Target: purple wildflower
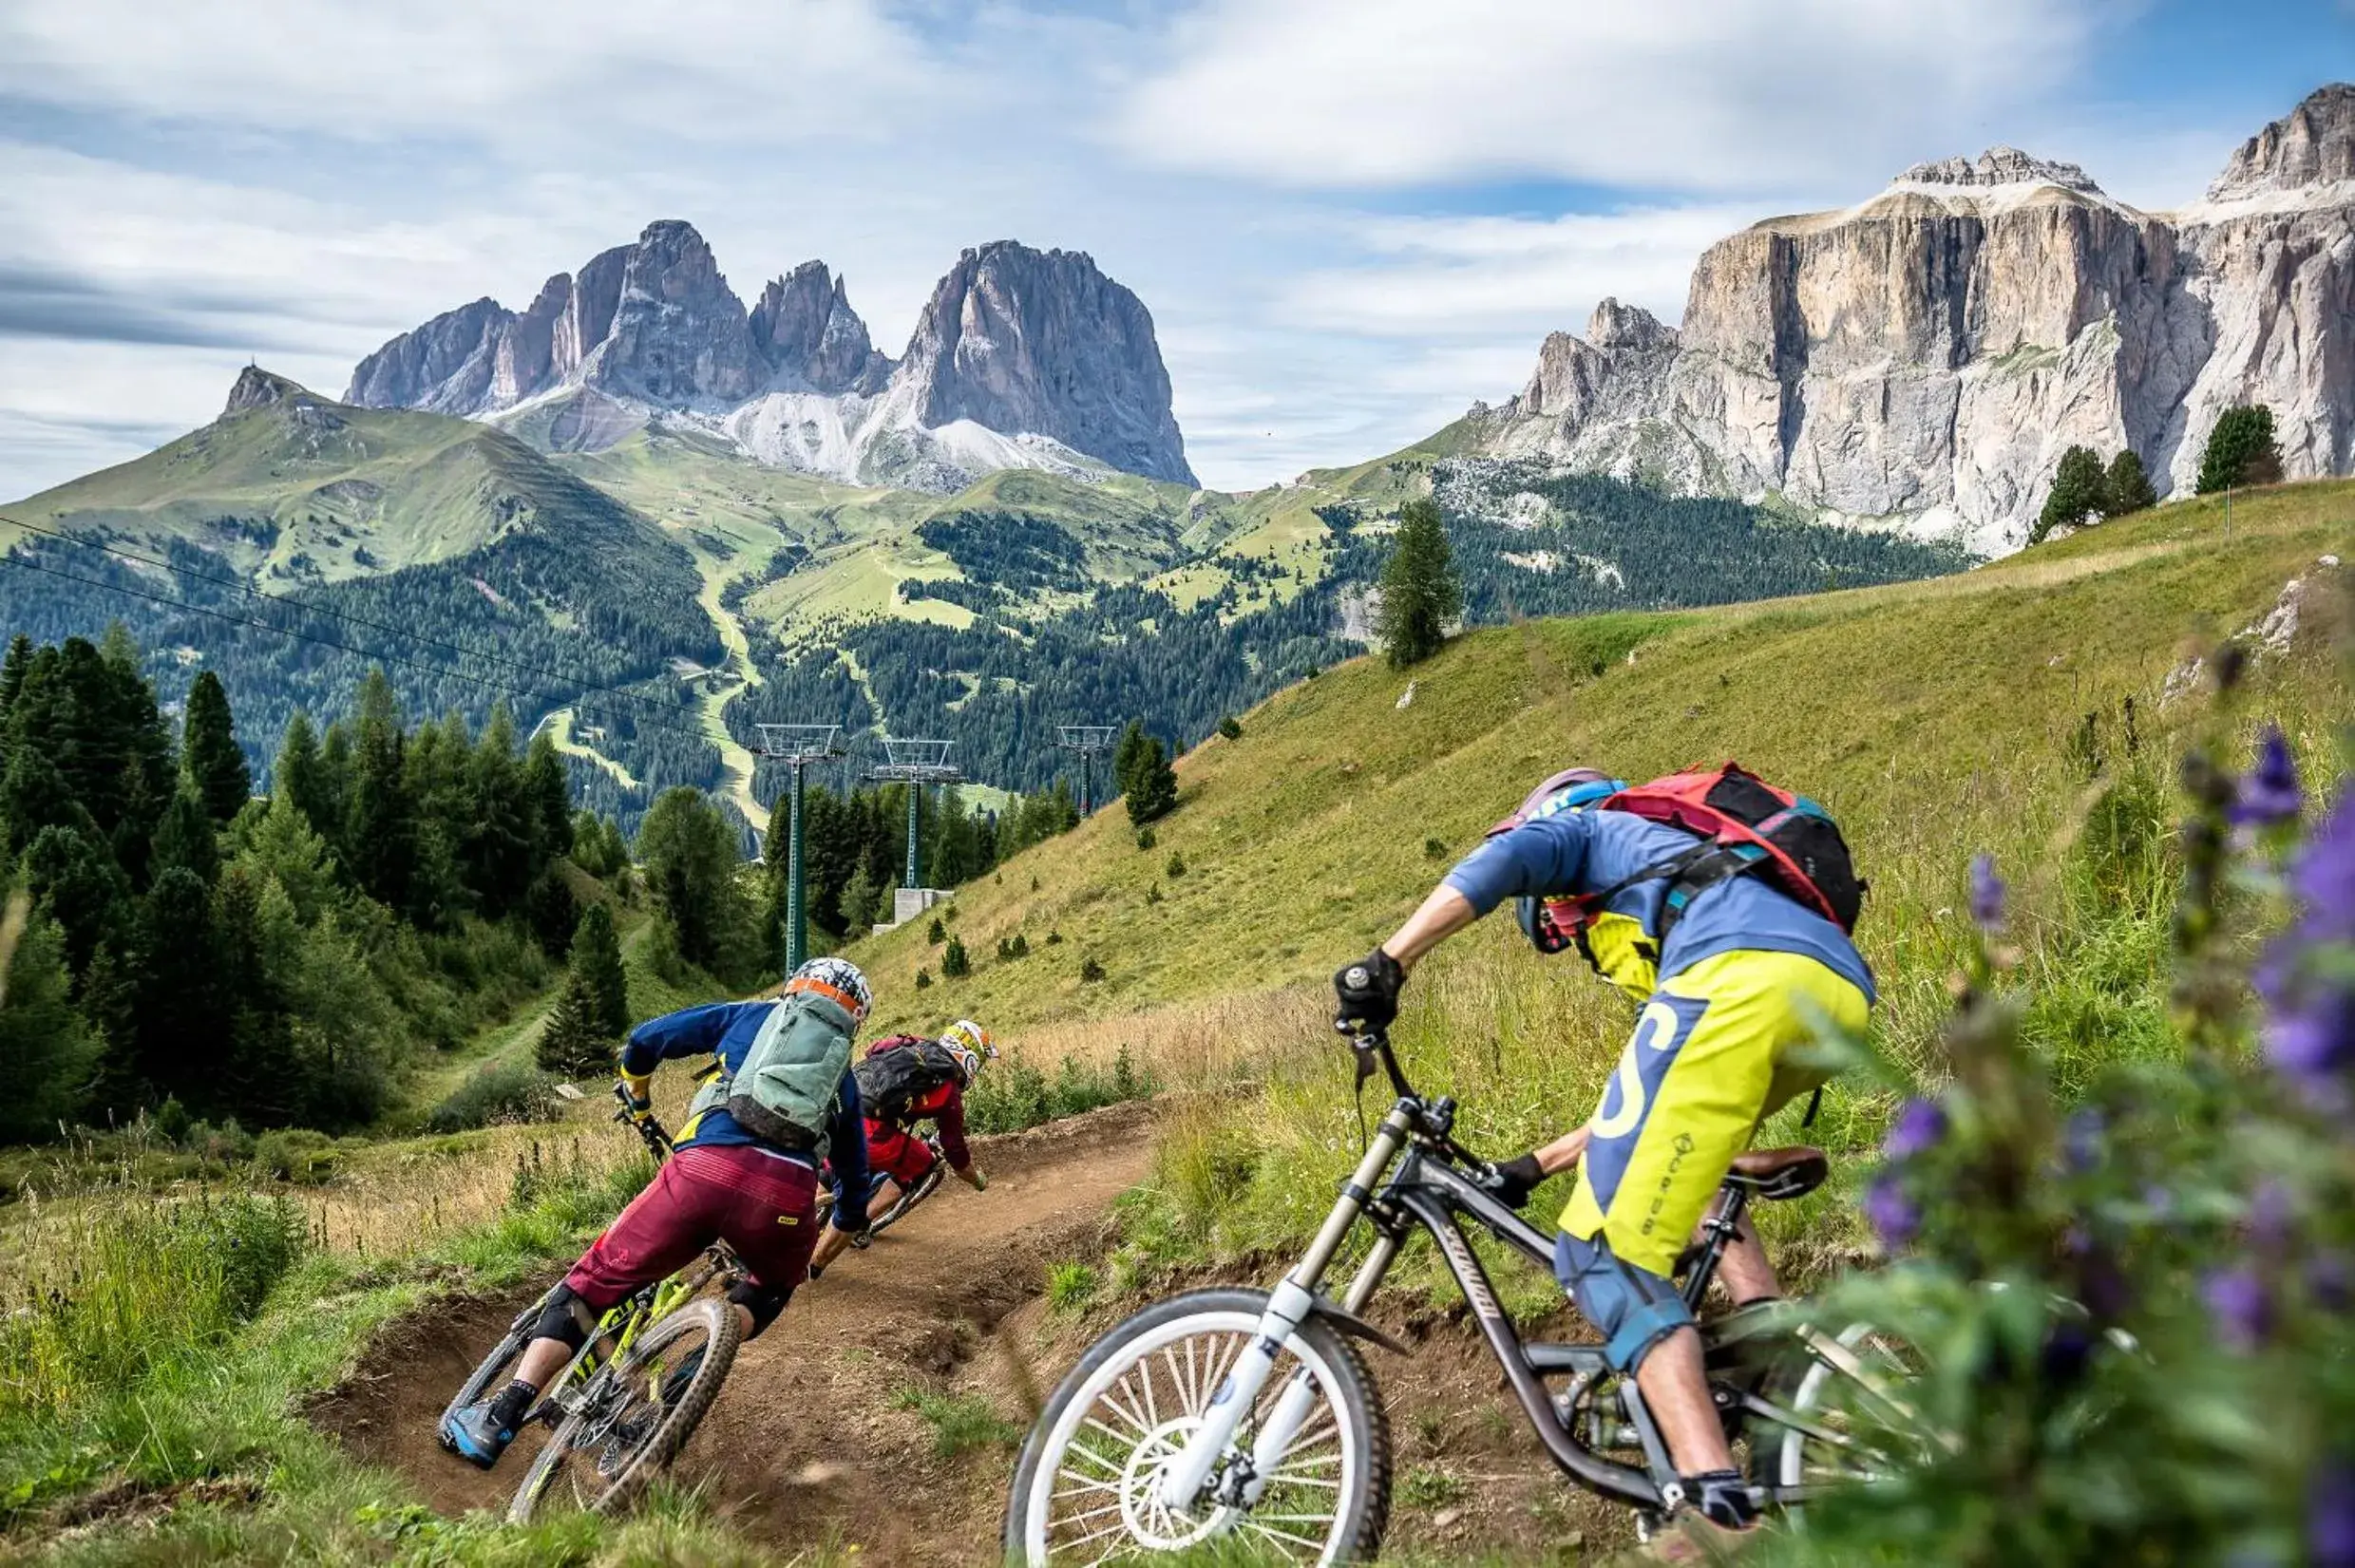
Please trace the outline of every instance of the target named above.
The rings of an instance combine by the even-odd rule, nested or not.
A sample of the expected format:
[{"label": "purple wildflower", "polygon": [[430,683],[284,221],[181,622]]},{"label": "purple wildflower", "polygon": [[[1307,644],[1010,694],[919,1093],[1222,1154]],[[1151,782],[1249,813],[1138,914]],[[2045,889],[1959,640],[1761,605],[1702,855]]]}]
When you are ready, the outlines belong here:
[{"label": "purple wildflower", "polygon": [[2081,1174],[2094,1170],[2103,1162],[2106,1121],[2100,1112],[2086,1106],[2071,1115],[2065,1124],[2062,1140],[2064,1161],[2070,1172]]},{"label": "purple wildflower", "polygon": [[2271,1295],[2265,1284],[2251,1270],[2240,1268],[2211,1273],[2203,1283],[2202,1295],[2222,1343],[2229,1350],[2246,1352],[2259,1348],[2269,1335],[2273,1316]]},{"label": "purple wildflower", "polygon": [[2290,883],[2307,913],[2299,934],[2310,941],[2355,940],[2355,788],[2345,789],[2335,809],[2305,843],[2291,871]]},{"label": "purple wildflower", "polygon": [[2291,1194],[2280,1181],[2270,1179],[2260,1185],[2250,1205],[2248,1224],[2251,1243],[2268,1259],[2278,1261],[2287,1252],[2291,1239],[2296,1206]]},{"label": "purple wildflower", "polygon": [[1944,1110],[1936,1102],[1918,1099],[1908,1102],[1900,1112],[1887,1137],[1883,1148],[1884,1157],[1890,1162],[1906,1161],[1933,1148],[1944,1140],[1947,1124]]},{"label": "purple wildflower", "polygon": [[2327,986],[2312,988],[2308,994],[2293,1002],[2286,997],[2268,1019],[2265,1030],[2265,1051],[2275,1068],[2305,1089],[2336,1092],[2335,1075],[2355,1056],[2355,994]]},{"label": "purple wildflower", "polygon": [[1886,1251],[1895,1252],[1904,1248],[1918,1235],[1921,1219],[1920,1210],[1905,1194],[1901,1184],[1892,1174],[1885,1172],[1870,1183],[1862,1201],[1863,1213],[1881,1238]]},{"label": "purple wildflower", "polygon": [[1991,933],[2000,930],[2004,924],[2006,886],[1996,874],[1994,859],[1990,854],[1981,853],[1972,860],[1970,870],[1970,909],[1973,920],[1981,929]]},{"label": "purple wildflower", "polygon": [[2269,726],[2262,739],[2256,765],[2241,779],[2229,811],[2230,820],[2237,824],[2261,827],[2274,826],[2298,821],[2305,801],[2294,763],[2279,726]]},{"label": "purple wildflower", "polygon": [[2329,1252],[2312,1258],[2307,1272],[2308,1288],[2315,1304],[2328,1312],[2345,1313],[2355,1300],[2355,1269],[2345,1253]]},{"label": "purple wildflower", "polygon": [[2318,1465],[2309,1480],[2308,1509],[2308,1560],[2316,1568],[2355,1568],[2355,1468],[2335,1458]]}]

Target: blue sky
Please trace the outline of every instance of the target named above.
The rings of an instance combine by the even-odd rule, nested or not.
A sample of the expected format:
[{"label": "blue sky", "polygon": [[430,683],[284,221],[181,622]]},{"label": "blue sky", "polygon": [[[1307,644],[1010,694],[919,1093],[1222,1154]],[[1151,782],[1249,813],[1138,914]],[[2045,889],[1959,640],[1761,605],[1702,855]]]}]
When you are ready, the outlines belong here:
[{"label": "blue sky", "polygon": [[520,307],[544,278],[668,216],[698,225],[740,294],[812,255],[842,271],[879,344],[896,355],[928,290],[962,247],[999,237],[1089,251],[1154,311],[1190,455],[1206,482],[1242,489],[1393,449],[1520,384],[1547,330],[1578,328],[1605,293],[1678,317],[1691,261],[1709,241],[1764,215],[1856,201],[1909,163],[2004,142],[2082,163],[2115,196],[2157,210],[2194,199],[2238,142],[2327,80],[2355,77],[2355,0],[575,0],[561,8],[471,0],[0,0],[0,497],[15,497],[139,452],[211,418],[248,357],[333,392],[360,355],[428,315],[486,293]]}]

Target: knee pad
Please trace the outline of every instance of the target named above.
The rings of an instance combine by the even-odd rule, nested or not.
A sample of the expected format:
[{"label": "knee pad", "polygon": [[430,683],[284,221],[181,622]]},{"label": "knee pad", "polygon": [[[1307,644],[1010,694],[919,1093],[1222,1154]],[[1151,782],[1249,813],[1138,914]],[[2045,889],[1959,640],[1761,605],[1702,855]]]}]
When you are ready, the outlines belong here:
[{"label": "knee pad", "polygon": [[747,1338],[757,1337],[781,1313],[789,1300],[793,1290],[789,1287],[775,1287],[755,1285],[748,1281],[731,1287],[727,1298],[731,1304],[745,1309],[752,1317],[752,1326]]},{"label": "knee pad", "polygon": [[547,1297],[532,1337],[558,1340],[576,1351],[584,1344],[595,1326],[595,1316],[582,1299],[567,1286],[560,1285]]},{"label": "knee pad", "polygon": [[1556,1238],[1555,1273],[1584,1316],[1605,1337],[1605,1357],[1614,1370],[1631,1375],[1655,1345],[1678,1330],[1694,1325],[1693,1315],[1671,1280],[1618,1258],[1603,1236],[1583,1239],[1565,1232]]}]

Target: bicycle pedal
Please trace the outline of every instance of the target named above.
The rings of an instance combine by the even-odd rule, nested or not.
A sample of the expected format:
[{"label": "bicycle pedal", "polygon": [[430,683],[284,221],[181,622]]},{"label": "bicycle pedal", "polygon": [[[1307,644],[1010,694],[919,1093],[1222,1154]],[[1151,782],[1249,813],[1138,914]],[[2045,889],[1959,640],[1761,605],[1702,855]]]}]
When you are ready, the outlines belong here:
[{"label": "bicycle pedal", "polygon": [[864,1251],[869,1249],[873,1242],[872,1233],[862,1233],[852,1237],[850,1243],[853,1249]]}]

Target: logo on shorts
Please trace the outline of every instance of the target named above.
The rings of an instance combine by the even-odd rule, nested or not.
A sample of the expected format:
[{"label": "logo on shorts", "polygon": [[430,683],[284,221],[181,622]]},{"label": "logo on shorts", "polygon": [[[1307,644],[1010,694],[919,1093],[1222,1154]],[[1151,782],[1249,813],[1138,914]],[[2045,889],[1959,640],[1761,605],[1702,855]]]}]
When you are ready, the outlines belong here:
[{"label": "logo on shorts", "polygon": [[793,1226],[799,1224],[798,1216],[782,1214],[777,1217],[776,1222],[781,1225]]}]

